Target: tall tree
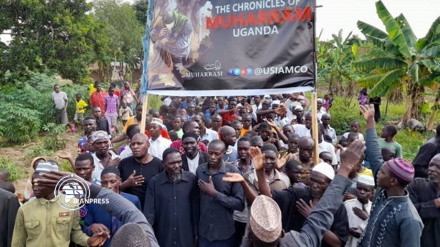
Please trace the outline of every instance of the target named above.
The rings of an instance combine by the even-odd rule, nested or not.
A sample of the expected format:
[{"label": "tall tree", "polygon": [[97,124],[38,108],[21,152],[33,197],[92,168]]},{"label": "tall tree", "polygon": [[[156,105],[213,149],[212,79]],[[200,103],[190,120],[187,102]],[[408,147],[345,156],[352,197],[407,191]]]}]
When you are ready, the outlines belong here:
[{"label": "tall tree", "polygon": [[145,26],[147,18],[146,17],[147,12],[148,8],[149,1],[147,0],[136,0],[133,6],[136,12],[136,17],[141,25],[144,26]]},{"label": "tall tree", "polygon": [[106,45],[107,41],[102,32],[103,26],[95,21],[94,17],[88,13],[91,9],[91,5],[84,0],[45,0],[21,1],[5,0],[0,7],[0,31],[10,30],[12,40],[8,46],[2,46],[0,56],[2,63],[0,70],[21,73],[28,71],[50,71],[58,73],[63,77],[79,83],[88,73],[87,66],[93,62]]},{"label": "tall tree", "polygon": [[417,39],[410,25],[403,14],[393,18],[381,0],[376,3],[377,14],[386,28],[386,32],[361,21],[358,21],[357,25],[368,41],[376,47],[360,61],[353,63],[354,67],[361,71],[367,72],[367,76],[360,80],[360,85],[372,87],[370,94],[372,96],[384,96],[389,95],[392,91],[401,87],[406,94],[406,98],[407,110],[402,119],[404,124],[409,118],[419,118],[419,106],[423,104],[425,88],[428,87],[435,88],[440,80],[440,62],[439,58],[440,42],[440,17],[433,23],[425,38]]},{"label": "tall tree", "polygon": [[[143,55],[142,52],[142,37],[144,34],[145,26],[140,24],[136,16],[136,12],[131,5],[120,0],[99,0],[94,2],[95,15],[98,21],[106,25],[104,31],[109,39],[109,43],[111,51],[111,56],[113,61],[124,62],[130,70],[140,67]],[[111,64],[107,63],[108,67]]]}]

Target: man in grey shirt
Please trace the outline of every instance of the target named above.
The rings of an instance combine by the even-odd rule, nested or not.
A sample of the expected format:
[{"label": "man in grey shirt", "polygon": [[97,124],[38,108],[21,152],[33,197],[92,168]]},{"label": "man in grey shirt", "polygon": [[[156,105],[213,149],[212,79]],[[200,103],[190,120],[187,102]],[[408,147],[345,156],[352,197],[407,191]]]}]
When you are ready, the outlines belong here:
[{"label": "man in grey shirt", "polygon": [[67,109],[68,104],[68,100],[67,96],[65,92],[60,91],[60,88],[58,84],[54,84],[54,92],[52,92],[52,98],[54,102],[56,110],[56,124],[68,124]]}]

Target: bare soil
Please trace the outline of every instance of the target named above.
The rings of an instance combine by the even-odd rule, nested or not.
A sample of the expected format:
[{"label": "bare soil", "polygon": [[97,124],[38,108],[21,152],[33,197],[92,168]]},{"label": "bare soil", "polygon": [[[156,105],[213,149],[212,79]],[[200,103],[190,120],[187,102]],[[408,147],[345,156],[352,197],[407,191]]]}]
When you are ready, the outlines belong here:
[{"label": "bare soil", "polygon": [[[17,193],[23,193],[27,178],[29,176],[30,168],[30,162],[35,157],[29,157],[29,155],[25,155],[31,150],[43,144],[38,140],[33,140],[26,144],[22,145],[13,145],[9,146],[5,144],[0,149],[0,157],[6,157],[11,159],[17,166],[21,166],[25,168],[26,174],[26,178],[17,180],[13,182]],[[71,157],[76,157],[78,153],[77,145],[77,141],[81,138],[83,131],[80,129],[75,132],[69,132],[60,136],[67,141],[66,147],[64,151],[68,152],[73,156]],[[55,160],[59,162],[62,161],[54,155],[45,157],[46,158]],[[55,153],[62,150],[56,150],[52,153]]]}]

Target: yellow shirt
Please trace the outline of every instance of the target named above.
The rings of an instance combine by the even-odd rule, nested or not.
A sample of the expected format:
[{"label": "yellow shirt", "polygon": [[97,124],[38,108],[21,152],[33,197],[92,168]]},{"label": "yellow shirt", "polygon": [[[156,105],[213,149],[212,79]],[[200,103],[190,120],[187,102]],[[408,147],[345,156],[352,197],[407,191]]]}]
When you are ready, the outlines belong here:
[{"label": "yellow shirt", "polygon": [[81,99],[80,101],[76,101],[76,113],[80,114],[84,114],[87,106],[89,105],[85,102],[85,101]]},{"label": "yellow shirt", "polygon": [[70,211],[61,207],[56,198],[49,200],[41,198],[27,203],[19,208],[16,218],[12,242],[12,246],[17,247],[68,247],[71,240],[82,246],[87,246],[87,241],[89,237],[84,233],[83,233],[79,224],[80,217],[78,211]]},{"label": "yellow shirt", "polygon": [[245,133],[251,130],[252,130],[252,128],[246,129],[244,127],[241,129],[240,136],[241,137],[243,137]]},{"label": "yellow shirt", "polygon": [[94,92],[96,91],[96,87],[95,89],[94,84],[90,84],[89,87],[89,95],[90,97],[93,93]]},{"label": "yellow shirt", "polygon": [[138,122],[136,118],[136,116],[133,116],[129,118],[123,128],[123,131],[125,134],[128,127],[129,126],[133,124],[138,124]]}]

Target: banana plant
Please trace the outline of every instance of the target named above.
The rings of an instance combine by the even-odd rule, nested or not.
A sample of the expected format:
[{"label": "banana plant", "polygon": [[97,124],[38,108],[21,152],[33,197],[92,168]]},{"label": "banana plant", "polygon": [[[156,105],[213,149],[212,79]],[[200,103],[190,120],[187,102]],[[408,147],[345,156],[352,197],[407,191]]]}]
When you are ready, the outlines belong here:
[{"label": "banana plant", "polygon": [[440,62],[439,58],[440,44],[440,17],[434,21],[425,37],[417,39],[409,23],[403,14],[396,17],[392,16],[381,0],[376,3],[377,13],[385,27],[385,31],[361,21],[357,21],[357,26],[366,37],[368,42],[376,48],[370,50],[368,54],[359,60],[353,63],[353,67],[359,71],[365,72],[365,76],[359,80],[359,86],[366,86],[371,88],[370,96],[374,97],[379,96],[381,97],[391,95],[389,94],[400,87],[406,95],[407,110],[402,119],[404,123],[411,118],[419,118],[419,106],[423,104],[424,100],[424,94],[426,87],[435,88],[438,86],[440,73]]}]

